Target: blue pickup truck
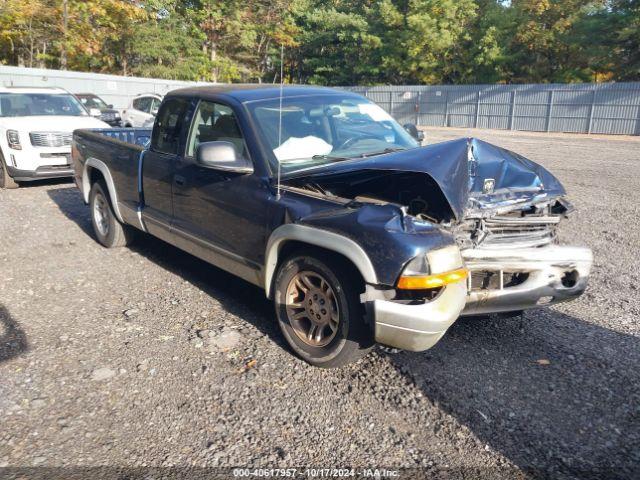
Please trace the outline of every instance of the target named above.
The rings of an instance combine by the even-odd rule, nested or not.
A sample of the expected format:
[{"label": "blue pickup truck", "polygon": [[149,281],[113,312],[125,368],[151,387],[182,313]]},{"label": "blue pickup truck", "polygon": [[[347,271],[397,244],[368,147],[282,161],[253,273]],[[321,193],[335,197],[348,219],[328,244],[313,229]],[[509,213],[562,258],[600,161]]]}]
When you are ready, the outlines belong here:
[{"label": "blue pickup truck", "polygon": [[164,98],[152,130],[136,129],[75,130],[73,137],[72,154],[76,182],[90,208],[96,238],[106,247],[123,246],[142,230],[259,286],[274,303],[277,320],[291,349],[310,364],[337,368],[365,354],[376,343],[418,352],[432,347],[459,316],[518,311],[576,298],[585,290],[592,261],[590,249],[558,244],[557,225],[572,209],[561,183],[544,168],[514,153],[475,139],[466,138],[422,147],[413,126],[402,127],[381,108],[360,95],[327,88],[230,85],[198,87],[173,91]]}]

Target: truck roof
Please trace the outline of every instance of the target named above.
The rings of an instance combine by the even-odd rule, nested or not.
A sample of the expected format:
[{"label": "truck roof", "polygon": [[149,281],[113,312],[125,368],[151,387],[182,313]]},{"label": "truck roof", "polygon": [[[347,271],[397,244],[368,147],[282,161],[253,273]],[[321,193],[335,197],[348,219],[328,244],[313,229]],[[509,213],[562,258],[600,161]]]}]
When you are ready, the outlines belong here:
[{"label": "truck roof", "polygon": [[[211,96],[222,94],[233,98],[241,102],[278,98],[280,95],[280,86],[276,84],[227,84],[225,85],[212,85],[192,87],[174,90],[168,93],[166,97],[175,96],[184,96],[204,98]],[[350,94],[350,92],[338,90],[333,88],[302,85],[287,85],[282,88],[283,97],[290,97],[304,95],[334,94],[339,93]]]},{"label": "truck roof", "polygon": [[65,89],[57,87],[42,87],[20,86],[0,86],[0,93],[31,93],[35,94],[42,93],[59,94],[63,94],[68,93]]}]

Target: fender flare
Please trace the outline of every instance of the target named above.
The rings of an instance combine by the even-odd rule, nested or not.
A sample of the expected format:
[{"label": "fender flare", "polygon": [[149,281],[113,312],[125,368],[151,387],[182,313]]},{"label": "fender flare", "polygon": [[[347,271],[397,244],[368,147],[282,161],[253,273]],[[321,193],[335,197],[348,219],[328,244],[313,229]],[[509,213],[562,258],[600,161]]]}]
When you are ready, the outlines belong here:
[{"label": "fender flare", "polygon": [[89,203],[89,195],[91,187],[89,173],[90,169],[96,169],[101,172],[105,180],[115,215],[120,222],[125,223],[120,212],[116,190],[110,171],[107,165],[102,161],[93,157],[89,157],[85,162],[83,170],[82,181],[82,192],[85,203]]},{"label": "fender flare", "polygon": [[367,284],[378,284],[377,276],[374,268],[367,254],[358,243],[346,237],[333,232],[299,224],[286,224],[275,229],[271,234],[268,241],[265,256],[265,263],[264,286],[267,298],[271,298],[272,283],[276,268],[278,264],[280,250],[287,241],[296,241],[320,247],[341,254],[350,260],[358,270]]}]

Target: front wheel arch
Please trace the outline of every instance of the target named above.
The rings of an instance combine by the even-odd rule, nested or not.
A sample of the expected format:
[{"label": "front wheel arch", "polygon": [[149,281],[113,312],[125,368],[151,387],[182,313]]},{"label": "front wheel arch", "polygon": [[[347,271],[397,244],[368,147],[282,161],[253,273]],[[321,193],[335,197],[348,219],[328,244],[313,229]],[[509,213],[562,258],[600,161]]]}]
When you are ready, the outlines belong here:
[{"label": "front wheel arch", "polygon": [[[358,243],[342,235],[329,231],[305,225],[295,224],[285,224],[275,229],[270,235],[265,254],[264,283],[265,292],[268,298],[272,298],[274,275],[283,260],[282,248],[294,248],[298,246],[302,248],[313,248],[320,249],[344,259],[357,270],[364,283],[374,285],[378,284],[376,272],[367,254]],[[285,247],[290,244],[294,245]]]},{"label": "front wheel arch", "polygon": [[278,267],[279,268],[282,262],[288,258],[295,255],[307,254],[322,258],[326,258],[334,260],[341,263],[346,268],[355,276],[362,285],[364,290],[365,281],[361,273],[353,262],[347,257],[337,252],[330,249],[298,241],[288,241],[280,248]]}]

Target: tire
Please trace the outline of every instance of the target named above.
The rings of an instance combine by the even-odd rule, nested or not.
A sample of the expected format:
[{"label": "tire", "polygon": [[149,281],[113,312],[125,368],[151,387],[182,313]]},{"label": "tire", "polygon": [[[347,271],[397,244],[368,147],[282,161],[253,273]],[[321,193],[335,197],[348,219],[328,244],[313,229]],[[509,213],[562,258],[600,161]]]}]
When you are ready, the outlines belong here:
[{"label": "tire", "polygon": [[363,307],[359,300],[362,282],[345,264],[327,255],[296,255],[289,258],[282,263],[276,276],[274,288],[274,301],[278,322],[284,337],[293,351],[301,358],[312,365],[324,368],[337,368],[355,361],[369,352],[374,343],[372,329],[365,323]]},{"label": "tire", "polygon": [[99,180],[93,184],[91,188],[89,201],[92,224],[95,236],[100,243],[107,248],[121,247],[129,244],[133,239],[135,231],[130,226],[121,224],[116,218],[108,191],[103,181]]},{"label": "tire", "polygon": [[4,158],[4,157],[0,152],[0,188],[7,189],[15,189],[19,187],[19,184],[13,180],[13,178],[9,176]]}]

